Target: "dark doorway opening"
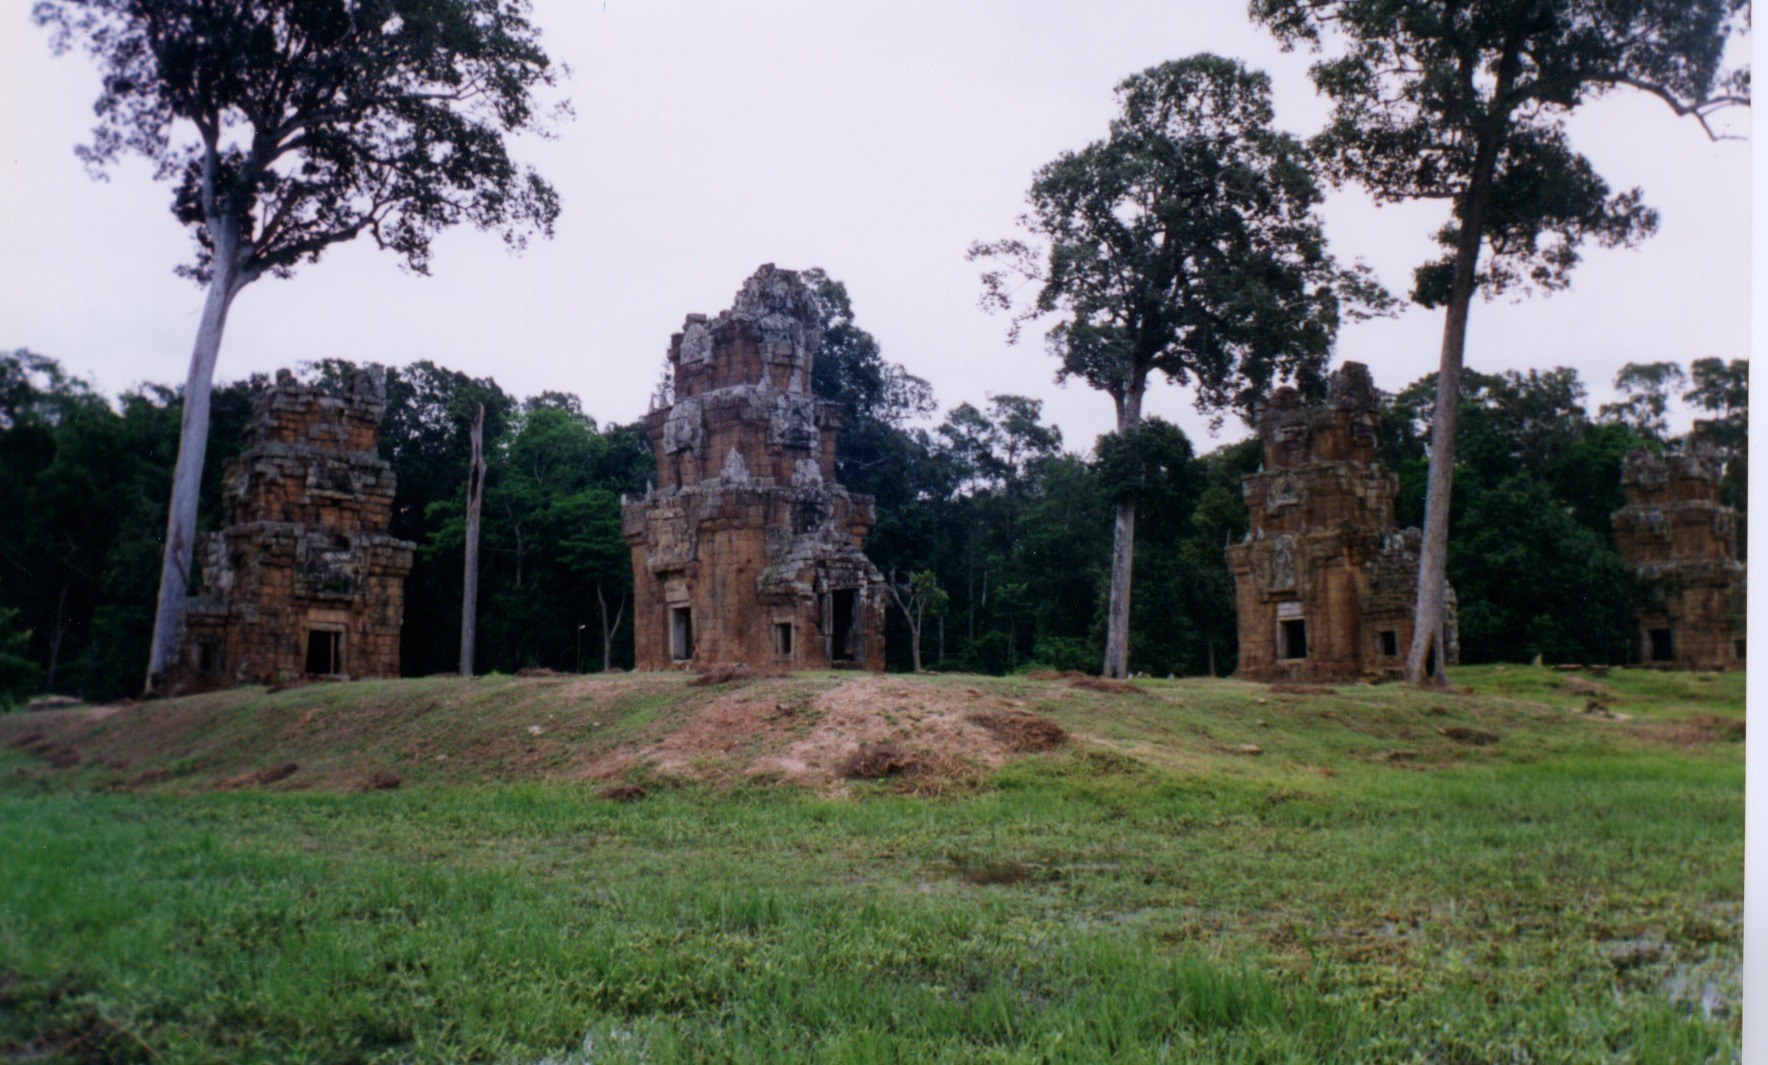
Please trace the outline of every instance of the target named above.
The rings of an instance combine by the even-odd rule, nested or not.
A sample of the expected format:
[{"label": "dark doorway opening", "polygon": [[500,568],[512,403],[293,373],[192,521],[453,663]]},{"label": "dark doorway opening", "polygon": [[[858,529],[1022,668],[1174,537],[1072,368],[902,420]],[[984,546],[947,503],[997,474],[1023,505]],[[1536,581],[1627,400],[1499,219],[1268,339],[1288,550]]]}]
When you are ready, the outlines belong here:
[{"label": "dark doorway opening", "polygon": [[774,655],[782,657],[790,657],[793,652],[793,625],[789,622],[776,622],[773,626],[773,639]]},{"label": "dark doorway opening", "polygon": [[1392,658],[1397,657],[1399,653],[1399,643],[1397,630],[1381,630],[1379,634],[1381,654],[1385,657]]},{"label": "dark doorway opening", "polygon": [[197,669],[200,674],[207,676],[219,673],[223,667],[223,663],[221,647],[215,641],[205,640],[198,644],[198,656]]},{"label": "dark doorway opening", "polygon": [[1746,659],[1747,642],[1747,638],[1736,638],[1734,642],[1735,657],[1740,660]]},{"label": "dark doorway opening", "polygon": [[670,638],[671,656],[673,661],[682,662],[690,660],[693,655],[693,633],[690,607],[671,608],[671,623]]},{"label": "dark doorway opening", "polygon": [[1674,661],[1674,644],[1672,630],[1668,628],[1655,628],[1648,631],[1650,660],[1654,662],[1669,662]]},{"label": "dark doorway opening", "polygon": [[333,631],[309,630],[307,640],[305,672],[309,674],[332,675],[343,673],[342,652],[342,633]]},{"label": "dark doorway opening", "polygon": [[856,655],[855,642],[857,594],[854,589],[833,590],[831,597],[831,661],[852,662]]},{"label": "dark doorway opening", "polygon": [[1284,659],[1303,659],[1307,657],[1307,633],[1305,620],[1298,619],[1280,621],[1281,641]]}]

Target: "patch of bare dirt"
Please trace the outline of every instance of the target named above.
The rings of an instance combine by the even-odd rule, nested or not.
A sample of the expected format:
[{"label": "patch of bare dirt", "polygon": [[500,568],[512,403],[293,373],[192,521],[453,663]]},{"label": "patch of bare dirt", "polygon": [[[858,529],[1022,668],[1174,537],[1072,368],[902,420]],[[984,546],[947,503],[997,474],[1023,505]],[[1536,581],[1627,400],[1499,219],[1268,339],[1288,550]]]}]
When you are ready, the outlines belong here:
[{"label": "patch of bare dirt", "polygon": [[[737,688],[710,701],[687,722],[648,748],[634,751],[626,765],[649,762],[656,773],[697,778],[775,779],[829,793],[840,793],[855,779],[897,778],[917,793],[934,794],[969,785],[984,771],[1000,765],[1027,746],[1048,750],[1061,727],[1002,698],[930,685],[912,687],[878,677],[860,676],[821,693],[809,705],[782,700],[775,685]],[[595,774],[607,778],[620,770],[610,763]]]},{"label": "patch of bare dirt", "polygon": [[1051,750],[1068,741],[1068,734],[1061,726],[1046,717],[1025,711],[981,711],[968,715],[967,720],[986,729],[1015,753],[1036,753]]},{"label": "patch of bare dirt", "polygon": [[848,779],[874,780],[910,774],[918,768],[918,762],[914,754],[893,741],[863,744],[844,760],[840,769],[840,775]]},{"label": "patch of bare dirt", "polygon": [[1708,714],[1672,722],[1656,723],[1640,726],[1637,731],[1646,738],[1658,742],[1685,747],[1714,743],[1743,742],[1746,737],[1746,720]]},{"label": "patch of bare dirt", "polygon": [[1331,688],[1283,683],[1272,683],[1268,689],[1271,693],[1278,694],[1309,696],[1329,696],[1337,694]]},{"label": "patch of bare dirt", "polygon": [[299,767],[296,763],[288,762],[273,766],[259,769],[220,781],[213,785],[213,790],[235,790],[271,784],[288,778],[298,771]]},{"label": "patch of bare dirt", "polygon": [[692,686],[705,687],[782,675],[778,671],[757,669],[744,664],[714,664],[701,672],[690,682]]},{"label": "patch of bare dirt", "polygon": [[1437,729],[1441,734],[1455,741],[1478,746],[1484,746],[1498,741],[1500,737],[1494,732],[1470,726],[1452,725]]},{"label": "patch of bare dirt", "polygon": [[1610,699],[1614,696],[1612,690],[1606,686],[1577,676],[1562,676],[1557,683],[1561,689],[1575,696],[1593,699]]},{"label": "patch of bare dirt", "polygon": [[363,791],[381,791],[398,789],[403,783],[403,778],[397,773],[385,769],[372,772],[362,781],[356,790]]},{"label": "patch of bare dirt", "polygon": [[1149,694],[1142,689],[1123,681],[1085,675],[1080,675],[1069,680],[1069,687],[1080,690],[1109,694],[1145,696]]}]

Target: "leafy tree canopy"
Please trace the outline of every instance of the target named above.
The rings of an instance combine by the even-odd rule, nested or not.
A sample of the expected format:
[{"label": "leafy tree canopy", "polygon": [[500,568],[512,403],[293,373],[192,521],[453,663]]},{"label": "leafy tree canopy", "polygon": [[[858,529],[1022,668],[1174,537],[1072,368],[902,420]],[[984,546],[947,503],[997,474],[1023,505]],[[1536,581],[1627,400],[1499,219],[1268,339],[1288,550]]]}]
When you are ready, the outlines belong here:
[{"label": "leafy tree canopy", "polygon": [[1613,194],[1589,161],[1569,146],[1564,117],[1586,101],[1623,86],[1646,91],[1705,124],[1714,110],[1748,101],[1748,71],[1722,72],[1726,41],[1748,25],[1748,0],[1252,0],[1252,16],[1269,26],[1284,45],[1332,46],[1342,50],[1314,67],[1314,82],[1334,102],[1333,120],[1314,143],[1331,180],[1360,184],[1379,200],[1442,199],[1454,201],[1453,217],[1436,235],[1447,254],[1418,268],[1412,298],[1427,307],[1448,305],[1463,226],[1472,225],[1487,254],[1474,282],[1490,296],[1514,287],[1564,288],[1585,238],[1607,245],[1628,244],[1652,233],[1658,220],[1636,189]]},{"label": "leafy tree canopy", "polygon": [[1200,55],[1148,69],[1118,86],[1120,110],[1107,139],[1061,156],[1037,172],[1021,224],[1042,247],[1018,239],[975,244],[969,254],[1003,264],[984,274],[984,306],[1013,311],[1011,292],[1025,279],[1040,284],[1034,300],[1015,314],[1013,336],[1023,322],[1053,313],[1063,316],[1047,338],[1061,364],[1058,377],[1076,376],[1111,395],[1120,410],[1120,429],[1132,429],[1148,375],[1156,370],[1179,384],[1194,386],[1197,409],[1214,413],[1231,406],[1249,412],[1279,375],[1317,386],[1342,311],[1384,305],[1386,297],[1360,270],[1344,271],[1331,259],[1314,209],[1321,199],[1307,151],[1292,136],[1272,130],[1269,77],[1221,57]]},{"label": "leafy tree canopy", "polygon": [[421,274],[428,270],[431,240],[443,228],[462,222],[500,231],[517,245],[530,228],[549,234],[559,203],[550,184],[510,161],[502,134],[545,127],[532,93],[556,79],[520,0],[39,0],[33,18],[52,29],[58,52],[82,42],[99,63],[103,78],[93,139],[79,154],[96,171],[127,154],[144,155],[176,187],[174,213],[195,231],[197,257],[180,272],[207,282],[221,250],[235,289],[266,273],[282,277],[332,244],[366,234]]}]

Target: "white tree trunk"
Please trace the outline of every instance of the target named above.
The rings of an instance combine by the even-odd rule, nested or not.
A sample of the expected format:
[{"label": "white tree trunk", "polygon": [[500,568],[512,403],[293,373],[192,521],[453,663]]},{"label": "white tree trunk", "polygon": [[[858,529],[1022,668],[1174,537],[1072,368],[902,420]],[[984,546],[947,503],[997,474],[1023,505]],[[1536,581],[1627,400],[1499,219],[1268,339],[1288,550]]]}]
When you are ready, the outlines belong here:
[{"label": "white tree trunk", "polygon": [[[1128,675],[1129,651],[1129,630],[1135,513],[1134,501],[1117,503],[1116,511],[1106,644],[1102,672],[1104,677],[1121,679]],[[1118,432],[1127,438],[1139,429],[1142,388],[1132,385],[1118,404]]]},{"label": "white tree trunk", "polygon": [[[1446,585],[1446,558],[1461,379],[1470,309],[1477,284],[1477,265],[1483,237],[1483,213],[1489,199],[1499,147],[1499,131],[1488,129],[1480,138],[1463,210],[1450,296],[1446,310],[1430,451],[1425,518],[1419,564],[1413,638],[1406,661],[1407,681],[1421,687],[1446,687],[1447,648],[1444,641]],[[1500,96],[1509,82],[1500,79]]]},{"label": "white tree trunk", "polygon": [[1110,586],[1107,638],[1102,675],[1111,678],[1122,678],[1128,675],[1129,641],[1129,623],[1135,516],[1135,505],[1132,501],[1117,504]]},{"label": "white tree trunk", "polygon": [[192,353],[183,400],[181,431],[163,549],[162,568],[146,685],[148,694],[164,694],[166,674],[179,652],[192,569],[200,493],[209,424],[213,375],[231,302],[246,282],[236,268],[237,241],[224,225],[211,225],[216,244],[211,279]]},{"label": "white tree trunk", "polygon": [[484,406],[480,403],[471,432],[471,455],[467,495],[462,608],[460,638],[459,676],[472,677],[475,669],[476,613],[480,519],[483,496],[485,469],[482,452]]}]

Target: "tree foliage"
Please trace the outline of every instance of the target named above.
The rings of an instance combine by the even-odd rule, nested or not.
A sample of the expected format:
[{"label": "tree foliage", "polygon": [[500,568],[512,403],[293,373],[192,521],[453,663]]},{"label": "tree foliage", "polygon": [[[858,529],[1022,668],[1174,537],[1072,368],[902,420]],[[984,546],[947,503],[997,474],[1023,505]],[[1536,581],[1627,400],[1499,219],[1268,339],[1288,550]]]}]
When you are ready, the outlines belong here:
[{"label": "tree foliage", "polygon": [[1658,220],[1637,189],[1615,194],[1568,139],[1564,120],[1582,104],[1622,86],[1647,92],[1706,126],[1713,111],[1748,102],[1748,71],[1721,71],[1727,39],[1748,27],[1748,0],[1252,0],[1251,11],[1287,48],[1300,44],[1337,53],[1313,66],[1313,81],[1334,105],[1329,125],[1313,142],[1328,176],[1337,184],[1358,184],[1382,202],[1432,198],[1450,203],[1449,219],[1436,235],[1444,253],[1415,270],[1413,301],[1446,310],[1438,381],[1440,417],[1434,421],[1420,568],[1418,606],[1406,669],[1413,682],[1440,684],[1442,624],[1459,392],[1470,304],[1477,292],[1564,288],[1586,240],[1609,246],[1632,244],[1653,232]]},{"label": "tree foliage", "polygon": [[[1200,55],[1148,69],[1118,86],[1119,112],[1106,139],[1062,155],[1036,173],[1021,224],[1032,239],[975,244],[970,256],[1001,264],[984,273],[984,306],[1012,313],[1011,338],[1029,321],[1055,314],[1046,344],[1060,362],[1058,380],[1076,376],[1112,397],[1125,447],[1141,425],[1143,399],[1151,373],[1193,388],[1195,405],[1219,422],[1228,408],[1250,415],[1280,377],[1317,391],[1341,315],[1385,306],[1386,296],[1362,271],[1341,269],[1329,255],[1315,209],[1322,198],[1302,143],[1272,129],[1269,78],[1226,58]],[[1135,503],[1126,497],[1117,500],[1105,673],[1117,677],[1127,672]],[[1032,301],[1015,309],[1012,294],[1026,281],[1038,285]]]},{"label": "tree foliage", "polygon": [[227,272],[241,286],[266,273],[287,277],[299,263],[316,261],[327,246],[365,234],[419,273],[427,272],[433,236],[462,221],[501,232],[515,244],[532,228],[548,234],[558,211],[557,195],[543,179],[509,159],[503,134],[544,126],[533,93],[557,78],[518,0],[38,0],[33,17],[51,29],[58,52],[83,43],[99,64],[103,80],[93,138],[79,153],[92,169],[103,169],[127,153],[145,156],[175,186],[174,213],[193,231],[197,256],[181,272],[205,282],[214,277],[217,252],[230,255]]}]

